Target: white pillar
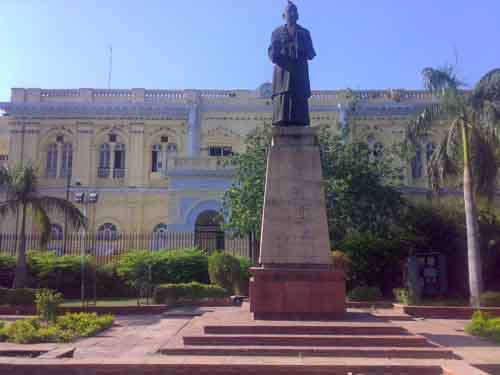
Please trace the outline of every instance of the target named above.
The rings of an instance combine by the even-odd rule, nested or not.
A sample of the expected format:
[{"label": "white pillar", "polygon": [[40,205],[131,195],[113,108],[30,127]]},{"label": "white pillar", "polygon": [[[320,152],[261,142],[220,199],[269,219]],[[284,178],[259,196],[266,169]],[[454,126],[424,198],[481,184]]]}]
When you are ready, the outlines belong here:
[{"label": "white pillar", "polygon": [[63,144],[59,143],[57,143],[57,155],[56,174],[56,178],[60,178],[64,176],[61,175],[63,165],[62,164],[62,158],[63,148]]},{"label": "white pillar", "polygon": [[110,161],[109,170],[110,174],[109,177],[114,178],[114,171],[115,155],[115,151],[116,143],[111,143],[110,146]]}]

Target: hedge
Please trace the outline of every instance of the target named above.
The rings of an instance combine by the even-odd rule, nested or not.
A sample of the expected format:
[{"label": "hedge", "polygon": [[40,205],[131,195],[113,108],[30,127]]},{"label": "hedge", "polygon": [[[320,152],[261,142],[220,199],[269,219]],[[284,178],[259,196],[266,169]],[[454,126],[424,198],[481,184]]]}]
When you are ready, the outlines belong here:
[{"label": "hedge", "polygon": [[[85,259],[85,266],[87,287],[91,287],[96,277],[97,297],[131,297],[135,295],[133,288],[137,283],[149,282],[150,270],[151,265],[151,284],[178,283],[197,281],[203,283],[208,283],[208,257],[200,251],[193,249],[182,250],[153,252],[147,251],[134,251],[126,254],[117,263],[97,267],[90,256]],[[80,296],[81,276],[81,256],[57,256],[53,251],[44,253],[28,253],[27,260],[29,287],[40,289],[51,289],[61,292],[65,298],[76,298]],[[0,255],[0,270],[7,273],[14,274],[16,260],[14,256]],[[11,288],[12,280],[4,280],[4,282],[0,287]]]},{"label": "hedge", "polygon": [[0,305],[17,306],[28,306],[35,305],[35,298],[37,290],[33,289],[25,288],[14,289],[0,288]]},{"label": "hedge", "polygon": [[174,304],[182,300],[193,300],[207,298],[220,298],[227,297],[231,294],[227,290],[217,285],[208,285],[195,282],[188,283],[170,284],[157,285],[155,289],[153,299],[156,304]]},{"label": "hedge", "polygon": [[382,293],[378,287],[369,287],[364,286],[360,287],[357,287],[350,291],[348,295],[351,301],[376,301],[382,299]]},{"label": "hedge", "polygon": [[202,283],[208,283],[209,279],[208,272],[208,257],[202,252],[196,249],[186,249],[184,250],[162,251],[155,252],[145,251],[136,251],[130,252],[121,257],[116,268],[118,276],[130,286],[135,288],[142,283],[160,284],[173,283],[186,283],[194,281]]}]

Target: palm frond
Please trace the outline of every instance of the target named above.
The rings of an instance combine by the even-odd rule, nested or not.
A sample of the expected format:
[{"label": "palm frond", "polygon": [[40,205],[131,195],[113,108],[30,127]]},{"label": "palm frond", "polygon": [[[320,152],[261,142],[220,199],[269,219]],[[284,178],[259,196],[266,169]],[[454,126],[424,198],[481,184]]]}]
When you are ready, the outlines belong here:
[{"label": "palm frond", "polygon": [[42,205],[40,201],[35,200],[31,202],[31,206],[34,212],[35,221],[39,229],[41,235],[40,239],[42,246],[46,245],[50,239],[51,233],[51,222],[49,217],[46,211]]},{"label": "palm frond", "polygon": [[434,93],[444,93],[450,90],[456,91],[465,84],[460,80],[458,78],[455,72],[455,69],[451,66],[445,66],[440,68],[430,68],[430,67],[422,69],[422,76],[424,87],[428,90]]},{"label": "palm frond", "polygon": [[496,150],[498,149],[498,137],[492,137],[490,133],[484,129],[477,127],[471,127],[470,132],[471,156],[472,171],[474,178],[476,192],[491,199],[495,193],[497,176],[498,174],[498,158]]},{"label": "palm frond", "polygon": [[35,197],[31,202],[32,206],[38,204],[48,213],[55,211],[61,214],[65,214],[68,220],[68,222],[76,231],[81,227],[87,227],[87,220],[83,214],[78,207],[68,200],[56,197],[47,196]]},{"label": "palm frond", "polygon": [[443,105],[436,103],[427,106],[416,118],[410,121],[405,130],[405,135],[402,147],[402,152],[408,159],[412,159],[414,156],[415,150],[420,146],[422,139],[428,136],[433,123],[443,116]]},{"label": "palm frond", "polygon": [[427,167],[428,182],[431,189],[435,193],[439,192],[445,181],[450,178],[457,176],[460,170],[460,166],[458,164],[456,155],[459,151],[459,137],[457,129],[458,127],[456,123],[444,136],[437,148],[432,155]]},{"label": "palm frond", "polygon": [[39,183],[38,176],[38,168],[29,162],[24,165],[20,165],[16,166],[12,173],[12,182],[11,180],[9,195],[20,201],[29,201],[32,197],[37,195]]},{"label": "palm frond", "polygon": [[0,188],[7,189],[9,189],[11,185],[12,180],[12,176],[8,168],[4,166],[0,167]]},{"label": "palm frond", "polygon": [[476,86],[474,90],[474,96],[477,100],[482,101],[500,101],[500,69],[494,69],[489,72],[483,76]]},{"label": "palm frond", "polygon": [[17,201],[13,200],[6,200],[8,201],[1,202],[0,205],[0,217],[4,218],[5,217],[10,213],[11,214],[16,214],[19,204]]}]

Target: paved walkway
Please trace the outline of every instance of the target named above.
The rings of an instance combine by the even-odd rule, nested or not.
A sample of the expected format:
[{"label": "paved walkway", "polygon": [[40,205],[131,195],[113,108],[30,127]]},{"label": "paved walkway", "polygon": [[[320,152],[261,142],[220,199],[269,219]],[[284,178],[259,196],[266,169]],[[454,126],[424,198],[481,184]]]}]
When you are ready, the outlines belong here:
[{"label": "paved walkway", "polygon": [[[8,343],[0,343],[0,350],[36,350],[62,353],[66,350],[74,348],[74,361],[98,361],[102,363],[117,361],[147,362],[156,360],[174,362],[187,360],[179,358],[162,356],[155,353],[161,348],[175,343],[179,338],[183,329],[188,327],[193,318],[192,314],[198,314],[209,311],[206,315],[206,319],[222,323],[227,322],[226,318],[231,315],[234,317],[241,316],[242,321],[248,319],[248,305],[241,308],[235,307],[227,307],[206,309],[187,309],[175,310],[166,314],[154,316],[130,316],[118,317],[114,327],[93,338],[83,339],[71,344],[57,344],[19,345]],[[412,333],[425,336],[428,340],[451,349],[468,363],[476,365],[497,365],[500,369],[500,345],[478,338],[470,336],[463,331],[466,321],[462,320],[422,319],[415,319],[393,309],[386,310],[352,310],[368,317],[367,322],[371,320],[368,313],[405,328]],[[259,358],[251,357],[240,361],[251,360],[264,363],[283,363],[286,358]],[[213,357],[198,360],[214,363],[222,358]],[[20,358],[11,358],[0,358],[0,361],[19,362]],[[300,359],[300,361],[319,361],[315,359]],[[294,363],[299,359],[287,358]],[[24,361],[37,361],[41,358]],[[324,357],[321,362],[328,361]],[[232,358],[233,363],[238,359]],[[338,363],[342,359],[335,359]],[[228,358],[223,358],[227,363]]]}]

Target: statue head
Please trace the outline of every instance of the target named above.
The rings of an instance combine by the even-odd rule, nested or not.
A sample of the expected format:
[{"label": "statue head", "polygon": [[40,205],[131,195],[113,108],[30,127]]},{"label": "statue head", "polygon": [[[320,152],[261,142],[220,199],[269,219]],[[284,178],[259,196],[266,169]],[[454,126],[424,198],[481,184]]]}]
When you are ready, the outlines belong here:
[{"label": "statue head", "polygon": [[296,24],[299,17],[298,10],[297,6],[292,2],[288,1],[283,14],[283,17],[288,25],[294,25]]}]

